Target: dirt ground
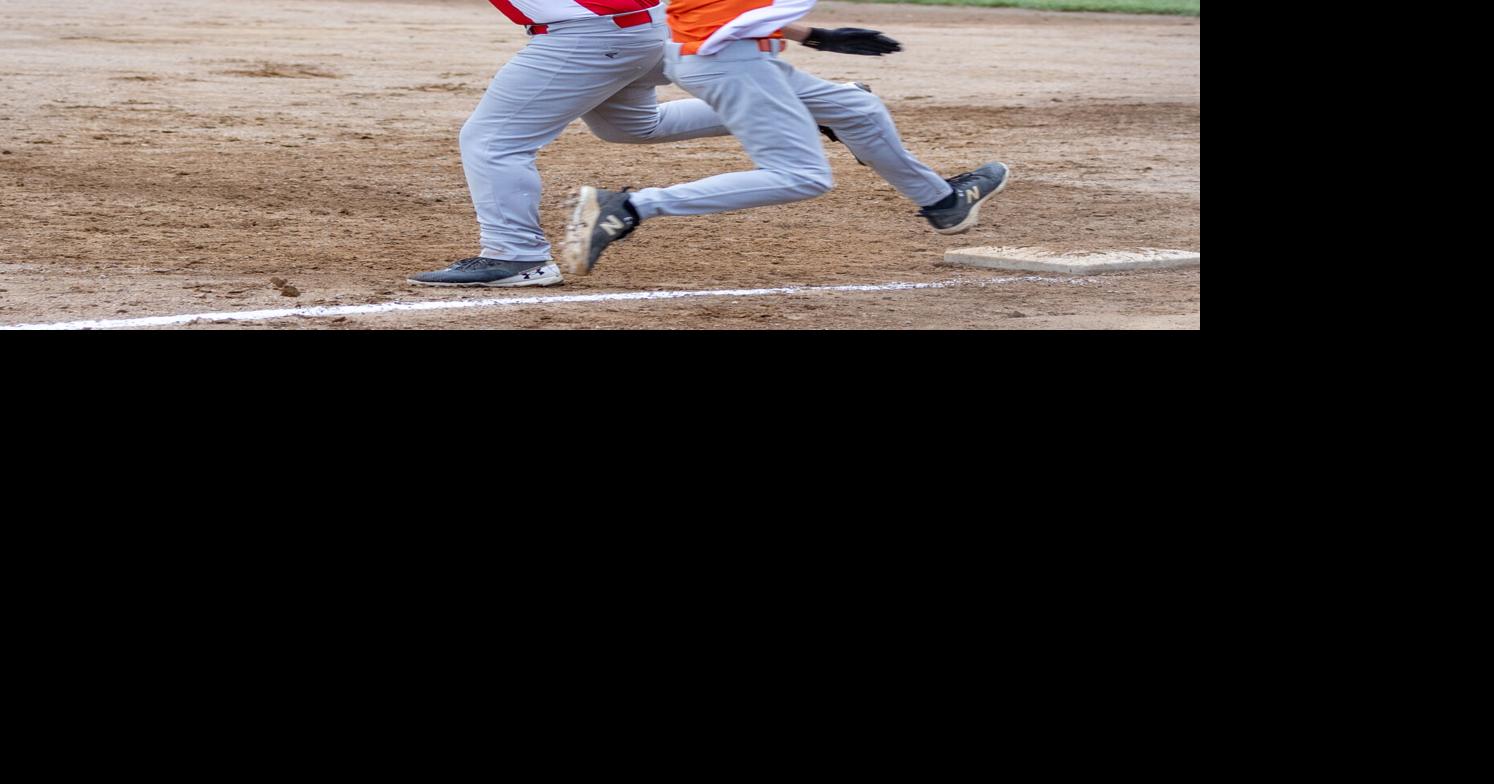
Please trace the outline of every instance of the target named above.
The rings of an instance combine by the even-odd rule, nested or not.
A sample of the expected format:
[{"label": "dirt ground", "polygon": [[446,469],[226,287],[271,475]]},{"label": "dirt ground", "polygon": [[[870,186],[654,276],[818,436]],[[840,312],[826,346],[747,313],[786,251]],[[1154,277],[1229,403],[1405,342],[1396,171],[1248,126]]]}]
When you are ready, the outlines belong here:
[{"label": "dirt ground", "polygon": [[[117,0],[105,3],[6,0],[0,7],[0,325],[289,307],[505,297],[501,290],[431,290],[406,285],[404,277],[477,252],[475,222],[460,164],[456,135],[495,69],[526,42],[523,34],[483,0]],[[557,289],[526,289],[515,296],[989,279],[1002,273],[939,266],[946,249],[993,245],[1085,251],[1141,248],[1201,250],[1201,21],[1187,18],[824,3],[809,18],[816,25],[877,27],[904,41],[907,53],[882,60],[790,50],[794,64],[828,79],[868,81],[887,100],[911,150],[948,177],[994,159],[1010,163],[1016,179],[975,231],[963,237],[936,236],[895,192],[838,145],[829,146],[839,188],[818,201],[722,216],[654,221],[609,253],[595,274]],[[197,326],[201,328],[1200,328],[1201,271],[1194,269],[1095,276],[1079,285],[1040,281],[931,290],[513,307]],[[600,142],[579,122],[541,155],[545,225],[559,241],[568,193],[580,184],[658,186],[751,166],[732,138],[633,148]],[[302,296],[286,298],[268,281],[288,279]]]}]

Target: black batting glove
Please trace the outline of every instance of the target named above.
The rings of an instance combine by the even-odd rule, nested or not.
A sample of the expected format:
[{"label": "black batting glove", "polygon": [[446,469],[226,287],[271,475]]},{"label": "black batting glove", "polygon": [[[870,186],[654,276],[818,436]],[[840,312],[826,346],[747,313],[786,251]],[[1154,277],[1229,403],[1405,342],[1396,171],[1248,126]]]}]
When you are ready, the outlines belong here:
[{"label": "black batting glove", "polygon": [[875,30],[852,28],[829,29],[813,28],[803,45],[820,51],[865,56],[881,56],[902,51],[903,47],[899,42]]}]

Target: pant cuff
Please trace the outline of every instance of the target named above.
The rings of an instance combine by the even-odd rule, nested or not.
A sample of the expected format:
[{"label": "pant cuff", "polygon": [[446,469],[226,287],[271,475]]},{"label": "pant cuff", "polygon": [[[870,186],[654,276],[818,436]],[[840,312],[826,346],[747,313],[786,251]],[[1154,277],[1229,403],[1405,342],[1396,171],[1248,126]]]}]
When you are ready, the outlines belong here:
[{"label": "pant cuff", "polygon": [[484,248],[481,252],[482,257],[508,261],[542,263],[552,261],[554,256],[548,252],[523,254],[516,254],[506,253],[488,248]]}]

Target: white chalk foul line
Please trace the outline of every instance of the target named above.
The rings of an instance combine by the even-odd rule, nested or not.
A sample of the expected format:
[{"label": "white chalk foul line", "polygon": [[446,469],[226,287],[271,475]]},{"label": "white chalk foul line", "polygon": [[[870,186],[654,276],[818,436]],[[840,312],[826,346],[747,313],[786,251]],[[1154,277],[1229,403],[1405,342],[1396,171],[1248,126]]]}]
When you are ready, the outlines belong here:
[{"label": "white chalk foul line", "polygon": [[123,329],[182,325],[198,322],[262,321],[296,317],[317,318],[383,314],[401,312],[422,312],[539,305],[667,300],[706,297],[754,297],[827,293],[879,292],[989,286],[1016,283],[1065,283],[1082,286],[1094,281],[1086,278],[1061,278],[1037,276],[964,279],[925,283],[899,283],[813,287],[801,286],[775,288],[638,292],[577,295],[534,296],[452,301],[408,302],[345,306],[323,306],[267,310],[207,313],[151,317],[8,325],[0,326],[0,331]]}]

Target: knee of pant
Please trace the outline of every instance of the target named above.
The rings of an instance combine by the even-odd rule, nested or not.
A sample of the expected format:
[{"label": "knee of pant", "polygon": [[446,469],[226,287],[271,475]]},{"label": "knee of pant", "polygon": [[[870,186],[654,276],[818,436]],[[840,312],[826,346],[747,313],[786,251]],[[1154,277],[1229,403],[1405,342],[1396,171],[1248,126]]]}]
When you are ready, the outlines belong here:
[{"label": "knee of pant", "polygon": [[586,118],[586,122],[590,131],[599,139],[610,143],[625,144],[638,144],[650,142],[657,125],[645,129],[641,128],[623,128],[608,122]]},{"label": "knee of pant", "polygon": [[797,185],[795,190],[803,194],[805,198],[814,198],[825,194],[833,190],[835,184],[832,172],[829,167],[812,169],[796,173]]},{"label": "knee of pant", "polygon": [[857,89],[852,93],[847,93],[847,99],[853,107],[867,113],[875,114],[888,111],[884,101],[880,96]]},{"label": "knee of pant", "polygon": [[463,161],[469,164],[490,163],[516,160],[519,162],[532,161],[537,154],[538,148],[512,140],[507,140],[496,134],[490,133],[479,125],[470,122],[464,126],[460,136],[460,149]]},{"label": "knee of pant", "polygon": [[854,111],[842,119],[837,127],[879,126],[885,117],[890,119],[891,115],[885,103],[880,97],[854,89],[854,95],[847,95],[844,102]]},{"label": "knee of pant", "polygon": [[483,135],[481,128],[478,124],[469,120],[462,128],[459,139],[461,152],[465,155],[473,154],[481,146]]}]

